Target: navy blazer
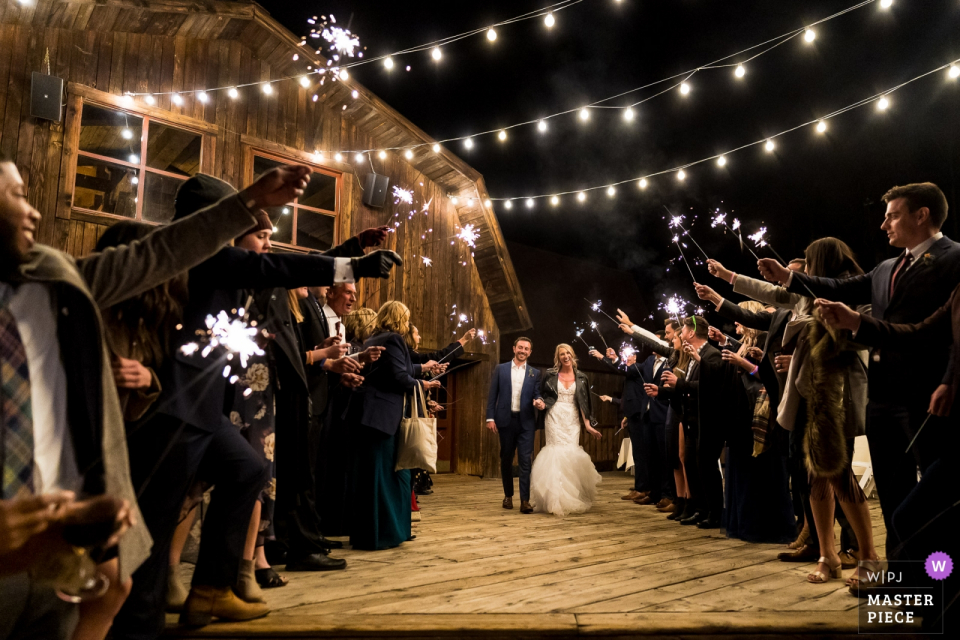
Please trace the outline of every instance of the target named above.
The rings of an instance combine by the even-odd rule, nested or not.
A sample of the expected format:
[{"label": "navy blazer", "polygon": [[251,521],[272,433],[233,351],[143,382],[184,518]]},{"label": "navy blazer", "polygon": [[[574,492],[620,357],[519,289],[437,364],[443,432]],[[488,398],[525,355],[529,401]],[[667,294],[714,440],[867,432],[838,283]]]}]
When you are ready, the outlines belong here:
[{"label": "navy blazer", "polygon": [[[904,273],[900,275],[892,298],[889,293],[891,278],[903,254],[885,261],[866,274],[844,279],[816,278],[795,271],[789,290],[806,296],[805,283],[817,297],[844,302],[853,307],[864,304],[872,304],[871,317],[893,323],[919,323],[945,305],[960,279],[960,244],[942,236]],[[939,384],[950,384],[953,378],[950,350],[933,348],[924,353],[922,366],[918,366],[916,350],[874,349],[868,370],[869,398],[884,403],[910,398],[926,407],[931,394]]]},{"label": "navy blazer", "polygon": [[[486,420],[494,420],[498,429],[509,428],[511,419],[512,383],[511,372],[512,360],[496,366],[493,374],[487,402]],[[537,414],[532,402],[541,397],[540,390],[541,372],[527,364],[520,398],[520,417],[522,430],[535,430],[537,425]]]},{"label": "navy blazer", "polygon": [[[662,372],[672,370],[665,358],[654,371],[655,355],[651,354],[643,362],[627,367],[621,398],[620,411],[624,417],[632,418],[637,415],[641,418],[649,413],[650,421],[654,423],[665,423],[667,411],[669,404],[665,396],[659,395],[655,398],[650,398],[643,385],[647,383],[659,385],[660,376]],[[603,361],[611,367],[616,368],[615,364],[605,357]]]},{"label": "navy blazer", "polygon": [[369,369],[364,373],[364,383],[351,394],[346,414],[349,422],[380,431],[389,436],[396,434],[403,416],[404,397],[410,394],[421,383],[414,378],[414,368],[409,347],[397,332],[382,332],[369,338],[363,345],[364,349],[374,346],[385,348],[378,360],[367,365]]},{"label": "navy blazer", "polygon": [[777,309],[773,312],[764,311],[754,312],[746,310],[728,300],[724,300],[719,310],[720,314],[746,327],[766,332],[766,337],[760,362],[758,374],[767,392],[771,409],[775,413],[778,406],[782,388],[786,381],[786,374],[777,374],[775,367],[775,359],[783,350],[782,344],[784,332],[792,314],[791,310],[783,309]]},{"label": "navy blazer", "polygon": [[[303,286],[330,286],[333,282],[335,266],[333,257],[286,254],[261,254],[234,247],[226,247],[211,258],[189,271],[189,301],[183,312],[182,328],[176,335],[174,352],[167,357],[159,373],[162,392],[155,406],[157,412],[167,414],[203,430],[212,431],[231,424],[224,414],[227,379],[220,374],[227,363],[222,346],[203,358],[200,352],[186,356],[179,350],[180,345],[196,340],[196,331],[206,331],[205,319],[209,315],[216,316],[222,309],[229,313],[247,303],[245,290],[278,287],[288,289]],[[281,327],[260,326],[276,334]],[[230,362],[235,371],[239,369],[239,362]]]}]

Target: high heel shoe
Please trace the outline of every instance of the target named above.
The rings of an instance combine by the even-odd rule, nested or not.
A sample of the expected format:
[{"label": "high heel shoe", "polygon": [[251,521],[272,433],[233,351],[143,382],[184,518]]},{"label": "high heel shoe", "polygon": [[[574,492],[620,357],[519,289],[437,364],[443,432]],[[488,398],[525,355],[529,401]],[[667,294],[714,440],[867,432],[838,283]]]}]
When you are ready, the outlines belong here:
[{"label": "high heel shoe", "polygon": [[825,574],[818,569],[807,575],[808,583],[821,584],[828,582],[831,578],[838,579],[842,577],[842,571],[840,562],[833,566],[830,565],[826,557],[820,557],[818,561],[818,565],[824,565],[829,569],[829,573]]},{"label": "high heel shoe", "polygon": [[[879,574],[882,568],[879,560],[864,560],[859,562],[857,569],[846,581],[846,585],[858,590],[860,582],[870,582],[869,573]],[[860,571],[864,571],[866,575],[861,574]]]}]

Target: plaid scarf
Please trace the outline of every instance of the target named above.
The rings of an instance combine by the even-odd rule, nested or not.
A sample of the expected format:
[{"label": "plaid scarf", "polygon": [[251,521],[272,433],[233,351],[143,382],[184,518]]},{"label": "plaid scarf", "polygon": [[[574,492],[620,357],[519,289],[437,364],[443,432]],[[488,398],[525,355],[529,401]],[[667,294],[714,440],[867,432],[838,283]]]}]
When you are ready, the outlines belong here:
[{"label": "plaid scarf", "polygon": [[4,286],[0,288],[0,420],[0,461],[2,465],[2,499],[10,499],[33,492],[34,451],[32,414],[28,365],[24,345],[13,315],[9,308],[9,302],[13,292],[12,287]]}]

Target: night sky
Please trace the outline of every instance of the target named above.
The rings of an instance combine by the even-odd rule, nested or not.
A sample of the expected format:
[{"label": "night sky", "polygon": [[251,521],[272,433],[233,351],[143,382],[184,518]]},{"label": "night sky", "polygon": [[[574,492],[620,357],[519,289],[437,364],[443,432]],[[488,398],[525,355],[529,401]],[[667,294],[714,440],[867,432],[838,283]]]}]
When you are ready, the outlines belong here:
[{"label": "night sky", "polygon": [[[724,169],[710,162],[690,169],[683,184],[673,175],[658,176],[643,193],[633,184],[621,185],[614,200],[596,190],[582,206],[570,195],[556,209],[541,199],[532,211],[517,202],[511,211],[495,206],[506,239],[632,271],[640,289],[654,301],[666,290],[694,298],[687,269],[667,262],[676,256],[664,218],[664,205],[687,214],[692,234],[710,255],[747,274],[757,273],[732,239],[710,228],[707,216],[717,206],[740,218],[748,232],[765,223],[772,245],[787,259],[801,255],[808,241],[831,234],[851,244],[865,269],[894,254],[879,228],[884,207],[879,197],[892,185],[929,180],[945,190],[952,209],[944,231],[956,240],[960,202],[960,82],[940,72],[892,94],[890,109],[880,113],[872,104],[830,121],[825,136],[808,127],[779,138],[773,155],[759,146],[730,155]],[[960,57],[960,3],[956,0],[896,0],[891,10],[880,10],[879,1],[820,26],[812,45],[798,38],[749,63],[745,78],[736,80],[731,69],[702,71],[692,78],[688,97],[673,91],[637,107],[634,122],[625,123],[619,110],[594,111],[586,125],[573,114],[552,120],[545,136],[531,126],[512,130],[505,144],[492,135],[478,138],[472,151],[452,142],[449,148],[484,174],[492,197],[523,197],[608,183],[673,167],[745,144],[823,115]],[[351,70],[354,77],[435,138],[466,135],[576,107],[712,61],[850,7],[857,0],[749,0],[734,2],[699,0],[586,0],[557,14],[557,24],[548,31],[540,18],[499,28],[494,44],[481,35],[443,47],[443,60],[436,64],[425,51],[400,57],[391,72],[378,62]],[[545,6],[549,0],[511,2],[430,0],[354,3],[335,0],[305,4],[262,0],[263,7],[298,36],[309,32],[309,15],[331,12],[359,36],[368,56],[379,55],[492,23]],[[657,91],[653,88],[609,103],[628,104]],[[698,279],[709,283],[703,267],[694,266]]]}]

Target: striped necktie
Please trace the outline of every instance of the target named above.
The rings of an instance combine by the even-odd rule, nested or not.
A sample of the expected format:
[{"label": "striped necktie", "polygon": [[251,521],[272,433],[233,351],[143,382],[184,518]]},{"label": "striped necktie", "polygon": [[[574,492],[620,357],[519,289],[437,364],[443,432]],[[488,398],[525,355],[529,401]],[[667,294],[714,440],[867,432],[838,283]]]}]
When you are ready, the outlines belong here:
[{"label": "striped necktie", "polygon": [[21,495],[33,493],[34,449],[32,412],[28,364],[23,342],[9,305],[13,292],[12,287],[0,287],[0,420],[0,459],[2,463],[2,498],[11,499]]}]

